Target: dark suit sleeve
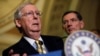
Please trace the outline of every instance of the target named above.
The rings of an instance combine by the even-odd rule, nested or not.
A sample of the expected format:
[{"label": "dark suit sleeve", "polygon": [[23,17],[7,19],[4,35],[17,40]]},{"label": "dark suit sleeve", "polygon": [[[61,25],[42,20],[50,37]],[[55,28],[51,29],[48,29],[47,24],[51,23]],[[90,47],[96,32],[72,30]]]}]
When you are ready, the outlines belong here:
[{"label": "dark suit sleeve", "polygon": [[2,56],[10,56],[9,52],[10,54],[10,50],[13,50],[15,54],[19,52],[20,52],[19,55],[20,53],[21,55],[21,51],[19,50],[20,48],[16,46],[12,46],[8,48],[3,51]]},{"label": "dark suit sleeve", "polygon": [[2,56],[10,56],[9,53],[12,48],[14,50],[14,54],[17,54],[15,53],[20,54],[20,56],[22,56],[23,53],[27,53],[27,55],[36,54],[38,54],[38,51],[37,51],[25,40],[22,36],[21,40],[20,40],[16,43],[10,47],[9,47],[3,51]]},{"label": "dark suit sleeve", "polygon": [[5,49],[2,54],[2,56],[9,56],[8,53],[7,49],[6,51]]}]

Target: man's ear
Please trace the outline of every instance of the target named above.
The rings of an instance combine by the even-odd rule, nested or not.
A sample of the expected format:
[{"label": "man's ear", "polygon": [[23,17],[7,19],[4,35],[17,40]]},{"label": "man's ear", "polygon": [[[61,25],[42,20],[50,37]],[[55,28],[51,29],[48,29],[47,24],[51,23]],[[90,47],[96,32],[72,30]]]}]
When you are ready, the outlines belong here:
[{"label": "man's ear", "polygon": [[21,27],[21,24],[20,19],[16,19],[14,20],[17,27]]},{"label": "man's ear", "polygon": [[81,21],[81,29],[84,28],[84,23],[85,22]]}]

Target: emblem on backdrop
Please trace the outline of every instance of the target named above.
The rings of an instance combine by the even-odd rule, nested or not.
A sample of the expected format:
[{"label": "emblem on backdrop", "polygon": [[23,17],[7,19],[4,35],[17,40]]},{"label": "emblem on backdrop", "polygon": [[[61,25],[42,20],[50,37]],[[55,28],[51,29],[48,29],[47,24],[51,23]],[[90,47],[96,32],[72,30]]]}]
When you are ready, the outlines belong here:
[{"label": "emblem on backdrop", "polygon": [[65,41],[64,52],[65,50],[65,55],[68,56],[100,56],[100,38],[98,36],[91,32],[84,30],[81,30],[77,31],[68,36],[68,37]]}]

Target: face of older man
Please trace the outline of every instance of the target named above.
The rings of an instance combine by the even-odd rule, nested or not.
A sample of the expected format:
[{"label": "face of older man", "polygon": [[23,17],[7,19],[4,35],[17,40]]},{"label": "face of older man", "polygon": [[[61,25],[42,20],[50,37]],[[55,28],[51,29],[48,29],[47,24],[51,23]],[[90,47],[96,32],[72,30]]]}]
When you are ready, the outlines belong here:
[{"label": "face of older man", "polygon": [[74,31],[79,30],[84,27],[84,25],[83,21],[80,21],[77,17],[75,13],[70,13],[66,15],[63,17],[63,29],[69,34],[73,33]]},{"label": "face of older man", "polygon": [[[29,4],[30,5],[26,5],[23,9],[22,7],[21,14],[21,16],[19,20],[16,20],[16,24],[18,27],[22,27],[24,31],[25,34],[31,37],[33,36],[37,37],[39,37],[41,30],[41,26],[40,13],[36,7],[37,6],[33,5]],[[35,35],[36,35],[37,36],[35,36]]]}]

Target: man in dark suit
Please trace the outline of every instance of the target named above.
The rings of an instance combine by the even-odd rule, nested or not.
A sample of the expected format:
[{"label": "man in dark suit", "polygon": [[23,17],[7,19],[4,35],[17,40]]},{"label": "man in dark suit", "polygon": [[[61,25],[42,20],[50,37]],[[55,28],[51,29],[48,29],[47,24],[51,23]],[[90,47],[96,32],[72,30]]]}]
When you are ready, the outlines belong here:
[{"label": "man in dark suit", "polygon": [[68,11],[64,13],[62,17],[62,26],[65,31],[68,35],[78,30],[80,30],[84,28],[84,22],[82,17],[80,13],[76,11]]},{"label": "man in dark suit", "polygon": [[62,39],[56,36],[45,36],[40,34],[41,32],[41,26],[40,13],[36,6],[31,3],[26,3],[22,5],[17,9],[17,10],[14,15],[14,19],[15,17],[14,21],[16,26],[23,35],[23,36],[19,42],[3,51],[3,56],[24,56],[36,54],[42,54],[38,51],[37,50],[37,45],[35,43],[36,39],[37,40],[41,41],[39,43],[44,47],[42,48],[46,51],[45,52],[41,52],[44,54],[55,51],[63,50],[63,43]]}]

